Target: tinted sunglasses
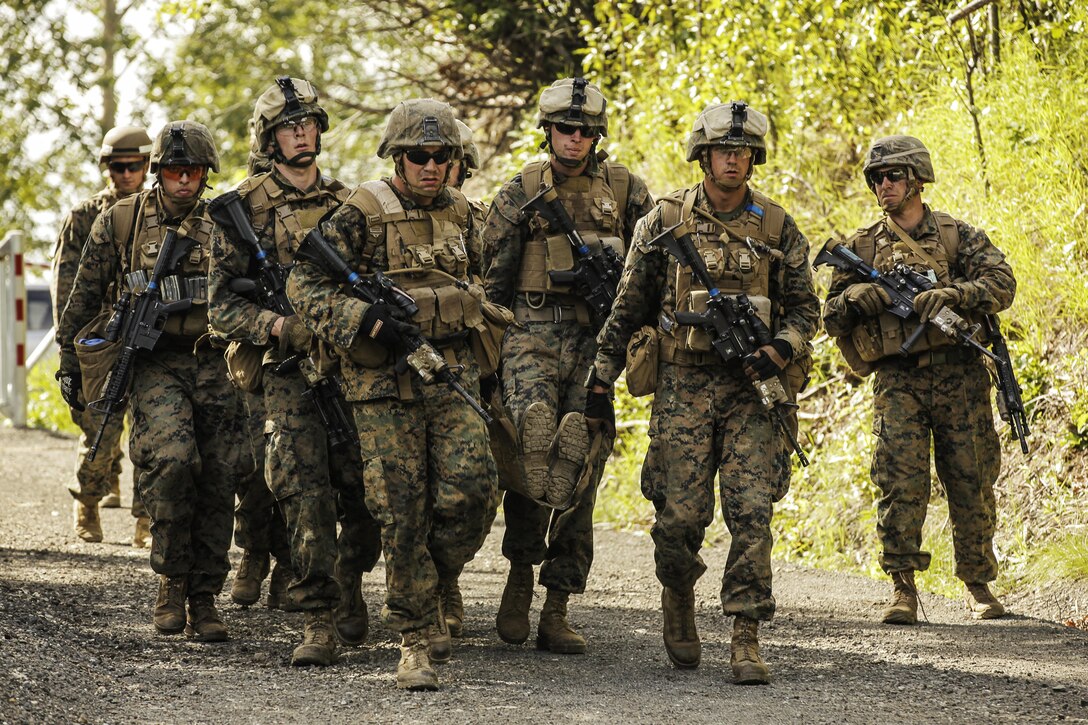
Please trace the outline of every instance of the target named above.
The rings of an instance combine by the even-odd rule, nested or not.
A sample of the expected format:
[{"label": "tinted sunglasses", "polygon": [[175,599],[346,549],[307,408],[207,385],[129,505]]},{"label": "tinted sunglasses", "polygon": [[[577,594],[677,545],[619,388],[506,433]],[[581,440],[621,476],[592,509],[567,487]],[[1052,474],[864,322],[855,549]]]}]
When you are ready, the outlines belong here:
[{"label": "tinted sunglasses", "polygon": [[562,123],[554,123],[553,126],[560,134],[567,136],[573,136],[576,132],[580,132],[583,138],[596,138],[599,134],[596,129]]},{"label": "tinted sunglasses", "polygon": [[876,186],[881,184],[886,179],[894,183],[907,179],[907,173],[906,169],[900,168],[890,168],[885,170],[873,170],[868,173],[867,177],[871,186]]},{"label": "tinted sunglasses", "polygon": [[127,172],[135,173],[144,169],[147,162],[143,161],[122,162],[116,161],[118,162],[109,162],[108,167],[112,172],[120,174]]},{"label": "tinted sunglasses", "polygon": [[419,149],[412,149],[405,152],[406,158],[412,163],[419,166],[426,166],[432,159],[436,165],[441,165],[450,161],[451,157],[451,152],[447,147],[432,153]]},{"label": "tinted sunglasses", "polygon": [[187,176],[191,178],[199,178],[203,176],[204,166],[200,165],[171,165],[161,167],[160,171],[163,177],[172,181],[179,181],[183,176]]}]

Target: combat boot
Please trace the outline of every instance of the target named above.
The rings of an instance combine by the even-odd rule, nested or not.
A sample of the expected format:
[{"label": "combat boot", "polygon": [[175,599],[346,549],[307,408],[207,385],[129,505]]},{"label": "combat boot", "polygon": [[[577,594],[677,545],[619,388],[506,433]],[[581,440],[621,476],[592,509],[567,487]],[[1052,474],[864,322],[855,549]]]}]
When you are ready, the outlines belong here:
[{"label": "combat boot", "polygon": [[110,492],[101,500],[100,505],[101,508],[120,508],[121,504],[120,489],[120,485],[119,480],[113,482]]},{"label": "combat boot", "polygon": [[85,503],[77,499],[74,503],[74,525],[77,536],[87,542],[96,543],[103,541],[103,535],[99,512],[98,502]]},{"label": "combat boot", "polygon": [[182,632],[186,625],[185,603],[187,592],[187,578],[183,576],[179,577],[168,577],[164,575],[160,579],[158,595],[153,615],[153,623],[158,632],[164,634],[177,634]]},{"label": "combat boot", "polygon": [[973,619],[991,619],[1003,617],[1006,611],[1002,604],[990,591],[987,583],[966,583],[966,604],[971,613]]},{"label": "combat boot", "polygon": [[229,639],[228,630],[220,618],[214,603],[214,596],[210,594],[198,594],[189,596],[188,607],[188,618],[185,629],[186,635],[190,636],[201,642],[223,642]]},{"label": "combat boot", "polygon": [[277,560],[272,570],[266,602],[266,606],[271,609],[278,609],[284,611],[299,611],[299,607],[291,601],[287,590],[293,579],[293,572],[290,566],[283,560]]},{"label": "combat boot", "polygon": [[440,598],[439,599],[436,612],[436,621],[427,628],[427,636],[429,643],[429,656],[432,663],[439,664],[445,664],[452,658],[452,639],[446,621]]},{"label": "combat boot", "polygon": [[585,467],[590,445],[590,441],[584,415],[578,411],[565,414],[558,427],[549,456],[551,462],[549,478],[546,483],[546,491],[548,503],[554,506],[564,506],[569,502]]},{"label": "combat boot", "polygon": [[532,565],[527,565],[512,563],[501,599],[496,620],[498,634],[503,641],[509,644],[520,645],[528,639],[530,630],[529,613],[533,596],[533,588],[534,582]]},{"label": "combat boot", "polygon": [[256,603],[260,597],[262,582],[269,572],[270,566],[270,554],[266,551],[261,552],[245,549],[231,588],[231,598],[235,603],[244,607],[248,607]]},{"label": "combat boot", "polygon": [[888,624],[897,624],[912,625],[917,622],[918,596],[915,586],[913,569],[892,573],[893,585],[893,598],[882,614],[882,622]]},{"label": "combat boot", "polygon": [[150,518],[147,516],[141,516],[136,519],[132,543],[133,548],[146,548],[150,546],[151,533],[150,532]]},{"label": "combat boot", "polygon": [[525,474],[525,488],[533,499],[545,500],[550,477],[548,458],[556,432],[556,416],[554,410],[545,402],[539,401],[531,404],[527,407],[523,416],[521,434],[522,457]]},{"label": "combat boot", "polygon": [[361,574],[343,576],[337,567],[337,580],[340,586],[340,597],[336,608],[333,614],[333,621],[336,635],[343,644],[350,646],[359,646],[365,643],[369,627],[367,606],[361,594]]},{"label": "combat boot", "polygon": [[569,593],[549,589],[541,614],[538,626],[537,648],[547,650],[559,654],[584,654],[586,650],[586,641],[581,635],[571,628],[567,616],[567,607]]},{"label": "combat boot", "polygon": [[663,637],[666,651],[671,662],[680,669],[692,669],[699,665],[701,657],[701,643],[695,626],[695,595],[692,587],[682,591],[664,587],[662,593],[662,609],[664,617]]},{"label": "combat boot", "polygon": [[431,666],[429,658],[429,645],[426,628],[402,633],[401,656],[397,667],[396,680],[397,688],[412,690],[437,690],[439,685],[437,674]]},{"label": "combat boot", "polygon": [[758,637],[759,622],[743,615],[736,615],[734,622],[734,626],[731,644],[731,667],[735,684],[742,685],[769,684],[769,670],[760,656]]},{"label": "combat boot", "polygon": [[323,667],[331,665],[338,661],[336,635],[334,631],[332,610],[328,609],[306,610],[303,637],[303,643],[295,648],[292,654],[291,661],[292,666],[301,666],[314,665]]},{"label": "combat boot", "polygon": [[447,580],[439,580],[439,596],[447,627],[452,638],[463,638],[463,624],[464,614],[463,601],[459,586],[458,577]]}]

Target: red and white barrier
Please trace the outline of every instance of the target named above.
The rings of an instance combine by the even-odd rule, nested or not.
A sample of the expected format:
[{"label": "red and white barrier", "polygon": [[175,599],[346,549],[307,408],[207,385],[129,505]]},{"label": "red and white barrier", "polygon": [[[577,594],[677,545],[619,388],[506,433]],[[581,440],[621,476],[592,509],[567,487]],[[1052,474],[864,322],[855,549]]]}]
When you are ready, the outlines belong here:
[{"label": "red and white barrier", "polygon": [[26,292],[23,255],[23,234],[19,231],[9,231],[0,243],[0,414],[10,418],[16,427],[25,427],[27,418],[27,391],[26,387],[27,369],[26,340],[27,331],[26,308]]}]

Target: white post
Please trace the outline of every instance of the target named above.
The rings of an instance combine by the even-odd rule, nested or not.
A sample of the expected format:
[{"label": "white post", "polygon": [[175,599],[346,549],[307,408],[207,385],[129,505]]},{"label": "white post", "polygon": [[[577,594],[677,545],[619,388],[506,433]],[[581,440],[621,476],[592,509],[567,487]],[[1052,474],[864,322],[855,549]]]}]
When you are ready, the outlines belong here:
[{"label": "white post", "polygon": [[23,234],[19,231],[8,231],[0,245],[0,413],[11,419],[16,427],[25,427],[27,418],[26,361],[26,323],[27,307],[23,258]]}]

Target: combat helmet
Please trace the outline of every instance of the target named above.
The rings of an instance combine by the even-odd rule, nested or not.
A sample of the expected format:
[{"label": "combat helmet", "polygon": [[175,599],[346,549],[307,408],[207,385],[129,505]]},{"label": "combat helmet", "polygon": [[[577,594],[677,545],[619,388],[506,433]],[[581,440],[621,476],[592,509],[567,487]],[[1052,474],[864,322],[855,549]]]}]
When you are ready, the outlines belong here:
[{"label": "combat helmet", "polygon": [[451,158],[456,159],[462,158],[463,150],[460,131],[457,126],[453,110],[447,103],[429,98],[406,100],[398,104],[391,112],[377,150],[377,155],[381,158],[390,158],[396,151],[427,145],[440,145],[449,147],[452,151]]},{"label": "combat helmet", "polygon": [[481,164],[481,159],[479,151],[473,140],[473,132],[466,124],[457,119],[456,124],[460,133],[460,138],[463,149],[464,166],[469,169],[479,169]]},{"label": "combat helmet", "polygon": [[104,136],[98,157],[98,161],[101,166],[105,165],[111,156],[138,156],[149,157],[152,149],[152,140],[143,128],[127,126],[119,126],[110,129]]},{"label": "combat helmet", "polygon": [[282,124],[309,116],[315,118],[320,132],[326,132],[329,127],[329,116],[319,103],[319,96],[316,88],[306,80],[283,76],[277,78],[275,84],[268,87],[260,96],[255,105],[252,125],[256,138],[256,144],[262,153],[268,153],[269,148],[273,149],[270,155],[274,160],[292,164],[302,161],[307,165],[320,150],[321,138],[318,134],[315,154],[301,154],[308,158],[302,159],[297,156],[289,160],[284,157],[275,139],[275,129]]},{"label": "combat helmet", "polygon": [[544,127],[551,123],[562,123],[581,127],[595,132],[602,136],[607,136],[607,102],[601,90],[595,85],[580,77],[575,77],[558,80],[542,92],[538,104],[538,127]]},{"label": "combat helmet", "polygon": [[687,142],[687,161],[692,162],[699,159],[704,148],[715,146],[726,146],[749,147],[753,150],[753,166],[766,163],[767,158],[766,135],[769,129],[769,120],[764,114],[751,108],[744,101],[710,105],[697,118]]},{"label": "combat helmet", "polygon": [[193,121],[184,120],[169,122],[163,126],[153,142],[150,157],[150,173],[157,174],[161,166],[180,165],[201,165],[209,167],[215,172],[219,172],[219,158],[210,131],[202,124]]},{"label": "combat helmet", "polygon": [[915,180],[922,183],[932,183],[936,181],[929,150],[919,139],[906,135],[893,135],[876,139],[868,150],[863,170],[868,186],[873,186],[868,174],[872,171],[890,167],[905,167],[912,170]]}]

